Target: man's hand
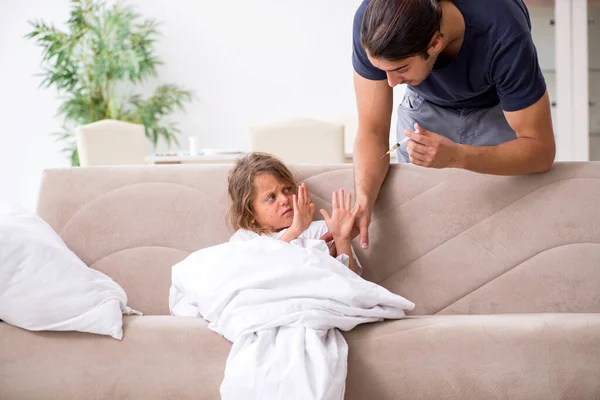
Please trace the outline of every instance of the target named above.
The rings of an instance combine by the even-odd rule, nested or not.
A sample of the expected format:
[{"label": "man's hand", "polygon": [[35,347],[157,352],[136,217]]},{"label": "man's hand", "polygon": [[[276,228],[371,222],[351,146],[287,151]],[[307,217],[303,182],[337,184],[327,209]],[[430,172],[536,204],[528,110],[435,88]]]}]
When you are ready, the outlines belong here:
[{"label": "man's hand", "polygon": [[547,172],[552,166],[555,158],[556,148],[550,110],[549,96],[547,91],[536,103],[524,109],[510,112],[504,112],[507,122],[516,134],[516,139],[492,146],[477,146],[453,143],[447,139],[416,125],[415,129],[421,132],[405,131],[405,135],[411,139],[408,145],[409,156],[414,164],[429,167],[439,168],[450,167],[461,168],[480,173],[502,175],[517,175]]},{"label": "man's hand", "polygon": [[361,208],[357,214],[355,219],[354,226],[352,233],[352,238],[353,238],[360,234],[360,244],[362,249],[367,249],[369,244],[368,228],[369,228],[371,217],[371,211],[367,207],[361,206]]},{"label": "man's hand", "polygon": [[407,144],[407,148],[411,163],[424,167],[437,168],[450,168],[459,167],[459,145],[439,134],[424,129],[417,123],[414,124],[415,131],[405,129],[404,134],[410,139]]},{"label": "man's hand", "polygon": [[329,232],[327,232],[318,239],[325,241],[329,249],[329,252],[330,256],[335,257],[333,258],[337,257],[337,249],[335,243],[333,239],[333,235]]},{"label": "man's hand", "polygon": [[[333,236],[331,232],[327,232],[318,239],[325,241],[328,246],[330,255],[335,258],[338,254],[337,253],[337,249]],[[351,232],[350,239],[351,240],[352,240],[359,235],[359,229],[355,227],[353,227]],[[356,220],[355,218],[355,222],[356,224]]]}]

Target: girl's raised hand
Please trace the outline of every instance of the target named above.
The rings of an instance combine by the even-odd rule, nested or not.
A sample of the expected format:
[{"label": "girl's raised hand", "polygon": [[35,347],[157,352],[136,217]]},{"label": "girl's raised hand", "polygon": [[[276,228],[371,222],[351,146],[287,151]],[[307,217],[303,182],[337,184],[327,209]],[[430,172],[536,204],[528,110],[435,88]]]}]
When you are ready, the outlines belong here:
[{"label": "girl's raised hand", "polygon": [[340,240],[351,239],[353,227],[356,216],[360,210],[360,205],[358,204],[351,210],[352,198],[350,192],[346,197],[343,188],[338,192],[332,192],[332,212],[330,216],[326,210],[322,209],[320,211],[324,218],[329,231],[335,240]]},{"label": "girl's raised hand", "polygon": [[311,202],[310,192],[304,183],[298,187],[298,196],[294,195],[293,198],[293,205],[294,213],[292,227],[298,234],[298,235],[305,231],[309,227],[312,222],[315,209],[315,204]]}]

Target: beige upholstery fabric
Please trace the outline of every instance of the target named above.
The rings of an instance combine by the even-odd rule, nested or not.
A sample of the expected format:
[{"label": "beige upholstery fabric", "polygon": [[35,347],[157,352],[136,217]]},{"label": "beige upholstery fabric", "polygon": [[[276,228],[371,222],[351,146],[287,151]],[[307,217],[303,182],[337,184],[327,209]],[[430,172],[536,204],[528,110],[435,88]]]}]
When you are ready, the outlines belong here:
[{"label": "beige upholstery fabric", "polygon": [[255,125],[249,127],[249,135],[251,150],[270,153],[275,155],[287,163],[308,164],[340,164],[345,162],[344,139],[344,125],[309,119],[296,119],[265,125]]},{"label": "beige upholstery fabric", "polygon": [[59,400],[171,399],[219,399],[219,386],[230,347],[229,342],[207,328],[204,321],[194,318],[160,316],[162,317],[124,317],[124,338],[122,342],[103,336],[70,332],[30,332],[2,323],[0,327],[0,399],[5,400],[46,400],[55,399]]},{"label": "beige upholstery fabric", "polygon": [[[460,316],[433,316],[365,325],[345,334],[349,348],[346,400],[447,399],[519,399],[536,400],[581,399],[600,399],[600,344],[600,317],[584,314],[539,314],[534,315]],[[171,399],[217,400],[226,358],[230,348],[229,342],[207,328],[205,321],[187,317],[124,317],[124,340],[120,342],[110,338],[88,334],[57,332],[27,332],[0,322],[0,396],[3,400],[26,399],[60,400]]]},{"label": "beige upholstery fabric", "polygon": [[[429,170],[409,165],[393,165],[376,206],[370,230],[371,248],[365,252],[355,246],[365,269],[363,276],[416,302],[414,314],[503,312],[600,312],[600,296],[592,288],[600,288],[600,239],[600,163],[558,164],[550,173],[535,176],[503,177],[480,175],[460,170]],[[50,170],[44,176],[38,213],[59,232],[69,246],[89,265],[107,273],[124,287],[130,298],[132,307],[149,314],[168,314],[166,294],[170,283],[170,266],[197,249],[226,241],[232,233],[226,222],[227,205],[226,180],[230,165],[201,166],[191,165]],[[297,166],[292,169],[298,180],[307,184],[318,207],[327,207],[332,191],[341,188],[353,191],[352,166]]]},{"label": "beige upholstery fabric", "polygon": [[145,127],[139,124],[135,124],[114,120],[103,120],[78,127],[76,133],[76,137],[78,153],[81,166],[124,165],[143,165],[148,152],[148,142],[145,135]]},{"label": "beige upholstery fabric", "polygon": [[[411,319],[365,325],[345,334],[350,346],[347,399],[600,399],[600,163],[557,163],[550,173],[517,177],[486,176],[459,170],[429,170],[410,165],[392,165],[373,214],[370,250],[356,250],[364,268],[364,276],[417,303]],[[43,176],[38,212],[87,264],[108,274],[125,288],[132,306],[151,316],[125,318],[124,342],[86,334],[26,332],[0,322],[0,387],[5,399],[54,398],[152,398],[217,399],[229,342],[207,329],[203,320],[150,315],[167,313],[171,266],[194,250],[226,241],[232,232],[226,225],[226,181],[229,165],[182,165],[170,166],[84,168],[49,170]],[[299,182],[306,182],[318,207],[327,207],[333,189],[353,190],[352,166],[298,166],[291,168]],[[489,315],[435,315],[431,314],[485,314]]]}]

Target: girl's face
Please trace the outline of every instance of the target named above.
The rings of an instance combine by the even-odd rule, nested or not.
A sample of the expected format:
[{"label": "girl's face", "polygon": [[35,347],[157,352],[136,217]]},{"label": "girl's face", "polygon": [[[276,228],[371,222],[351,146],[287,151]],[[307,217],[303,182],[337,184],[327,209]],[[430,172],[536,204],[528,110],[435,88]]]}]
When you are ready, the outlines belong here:
[{"label": "girl's face", "polygon": [[252,205],[255,216],[256,222],[260,227],[278,231],[291,226],[294,214],[293,207],[293,195],[295,194],[294,187],[281,181],[271,174],[265,173],[255,177],[254,183],[255,189],[255,194]]}]

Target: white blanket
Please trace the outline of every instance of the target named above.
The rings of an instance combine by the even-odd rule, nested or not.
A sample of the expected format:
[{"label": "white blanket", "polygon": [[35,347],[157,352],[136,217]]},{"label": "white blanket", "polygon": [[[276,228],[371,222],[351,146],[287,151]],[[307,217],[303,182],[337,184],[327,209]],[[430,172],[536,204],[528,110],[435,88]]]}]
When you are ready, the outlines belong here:
[{"label": "white blanket", "polygon": [[348,346],[339,330],[347,331],[362,323],[405,317],[404,311],[415,307],[412,302],[358,276],[337,260],[329,256],[325,242],[318,240],[303,240],[289,244],[279,240],[262,236],[249,241],[231,242],[197,251],[173,267],[170,295],[170,308],[173,315],[201,317],[209,321],[209,328],[222,335],[233,343],[227,362],[221,389],[222,400],[252,399],[269,400],[280,399],[344,399]]}]

